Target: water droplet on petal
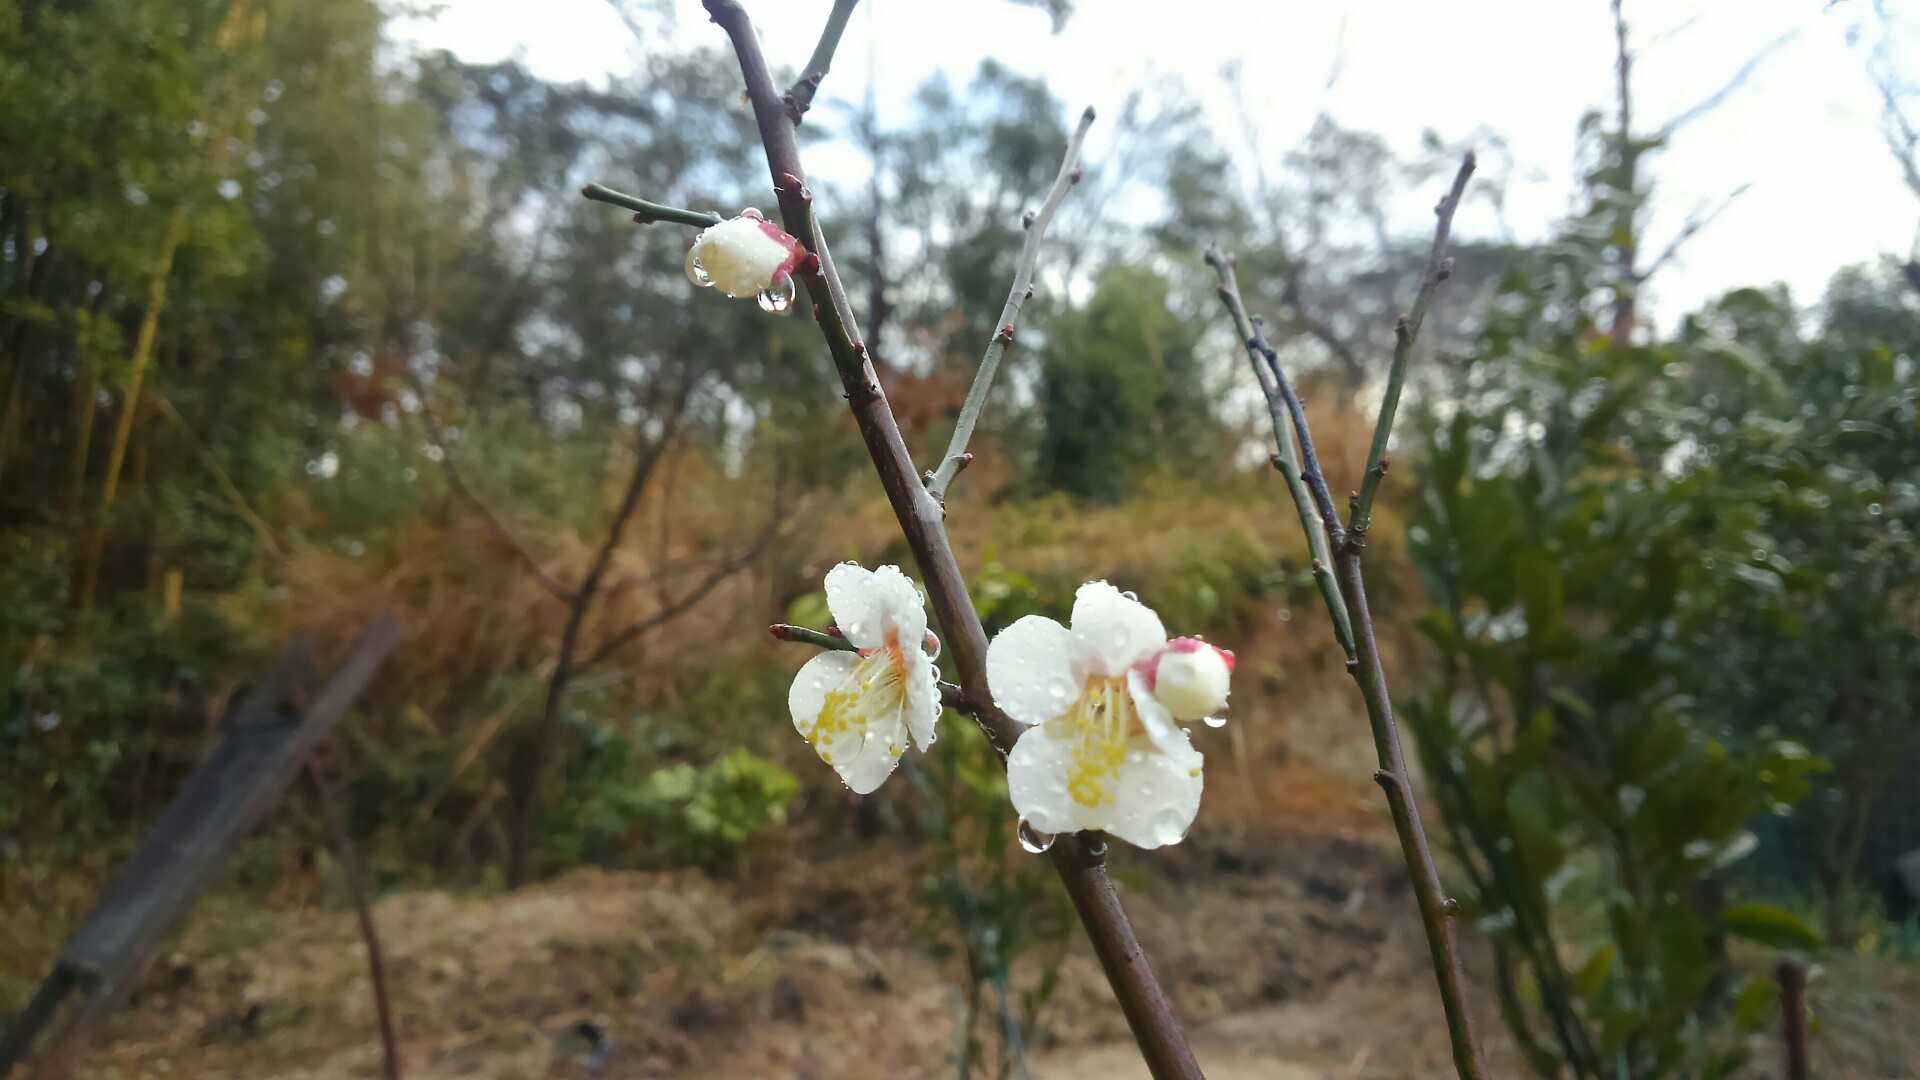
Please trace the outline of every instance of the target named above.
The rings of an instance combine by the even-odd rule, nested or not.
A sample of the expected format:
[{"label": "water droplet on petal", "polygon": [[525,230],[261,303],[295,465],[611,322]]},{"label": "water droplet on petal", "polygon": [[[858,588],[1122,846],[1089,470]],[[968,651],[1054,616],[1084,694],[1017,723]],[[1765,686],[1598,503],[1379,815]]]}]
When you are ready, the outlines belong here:
[{"label": "water droplet on petal", "polygon": [[1054,834],[1044,832],[1032,826],[1026,819],[1021,818],[1017,827],[1017,834],[1020,845],[1027,853],[1040,854],[1049,850],[1056,838]]},{"label": "water droplet on petal", "polygon": [[1092,858],[1101,858],[1107,855],[1108,847],[1105,838],[1096,838],[1088,841],[1085,846],[1086,854]]},{"label": "water droplet on petal", "polygon": [[771,288],[758,292],[757,301],[762,310],[776,314],[782,314],[791,308],[795,295],[795,286],[791,276],[784,276],[775,280]]},{"label": "water droplet on petal", "polygon": [[1069,697],[1069,692],[1066,687],[1056,683],[1050,689],[1050,695],[1056,701],[1064,701]]},{"label": "water droplet on petal", "polygon": [[1157,814],[1151,824],[1154,836],[1162,846],[1176,844],[1183,840],[1189,824],[1178,811],[1170,809]]},{"label": "water droplet on petal", "polygon": [[753,207],[747,207],[740,212],[740,217],[756,220],[766,220],[762,212]]},{"label": "water droplet on petal", "polygon": [[1204,718],[1204,722],[1208,727],[1217,729],[1225,726],[1229,719],[1224,715],[1209,715]]},{"label": "water droplet on petal", "polygon": [[1138,596],[1136,592],[1130,590],[1121,592],[1122,597],[1128,600],[1138,602]]}]

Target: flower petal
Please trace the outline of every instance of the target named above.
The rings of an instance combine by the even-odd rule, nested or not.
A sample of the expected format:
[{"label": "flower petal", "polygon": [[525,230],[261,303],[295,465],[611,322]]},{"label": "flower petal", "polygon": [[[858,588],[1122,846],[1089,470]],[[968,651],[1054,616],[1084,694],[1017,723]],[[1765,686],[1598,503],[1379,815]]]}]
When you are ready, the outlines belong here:
[{"label": "flower petal", "polygon": [[1192,749],[1186,732],[1179,727],[1171,713],[1147,687],[1145,675],[1137,669],[1129,669],[1127,680],[1128,694],[1147,734],[1157,749],[1163,753],[1176,754]]},{"label": "flower petal", "polygon": [[943,710],[937,679],[937,667],[932,660],[917,651],[905,651],[907,671],[905,715],[904,721],[916,747],[923,752],[935,742],[937,722]]},{"label": "flower petal", "polygon": [[842,651],[823,651],[807,661],[797,673],[789,691],[789,709],[796,729],[804,736],[811,735],[828,694],[848,678],[861,659],[855,653]]},{"label": "flower petal", "polygon": [[888,739],[876,734],[853,751],[851,761],[834,760],[833,767],[850,789],[858,794],[865,795],[877,790],[896,768],[904,751],[904,735]]},{"label": "flower petal", "polygon": [[[1181,842],[1195,819],[1203,790],[1203,756],[1186,745],[1180,753],[1140,752],[1148,740],[1135,739],[1135,748],[1121,767],[1116,786],[1116,797],[1101,827],[1119,839],[1142,848],[1155,848]],[[1177,737],[1185,744],[1187,735],[1176,728]]]},{"label": "flower petal", "polygon": [[1076,647],[1073,634],[1058,623],[1042,616],[1031,615],[1021,618],[995,636],[989,644],[986,661],[989,689],[997,705],[1015,720],[1029,725],[1038,724],[1065,713],[1081,693],[1080,679],[1075,670]]},{"label": "flower petal", "polygon": [[882,610],[883,634],[890,629],[904,654],[911,656],[923,655],[923,641],[927,628],[927,618],[921,593],[911,580],[895,565],[883,565],[873,571],[872,582],[879,595],[879,604]]},{"label": "flower petal", "polygon": [[824,583],[829,609],[840,631],[850,643],[861,649],[880,648],[886,644],[887,631],[892,628],[903,648],[918,651],[926,628],[926,617],[920,594],[909,579],[896,566],[883,566],[870,571],[854,563],[841,563],[827,573]]},{"label": "flower petal", "polygon": [[1167,642],[1166,632],[1158,615],[1137,600],[1124,594],[1104,580],[1085,583],[1078,589],[1071,618],[1072,632],[1079,643],[1083,658],[1097,659],[1098,674],[1119,675],[1126,671],[1130,665],[1165,646]]},{"label": "flower petal", "polygon": [[1007,777],[1010,796],[1017,813],[1033,828],[1046,833],[1068,833],[1081,829],[1078,806],[1068,793],[1066,779],[1071,764],[1073,745],[1070,726],[1044,723],[1022,732],[1007,761]]}]

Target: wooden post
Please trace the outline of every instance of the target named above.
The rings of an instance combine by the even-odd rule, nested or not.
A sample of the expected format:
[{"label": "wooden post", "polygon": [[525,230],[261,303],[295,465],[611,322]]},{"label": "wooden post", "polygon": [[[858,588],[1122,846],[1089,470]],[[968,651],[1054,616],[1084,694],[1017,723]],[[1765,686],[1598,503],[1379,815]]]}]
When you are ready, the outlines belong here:
[{"label": "wooden post", "polygon": [[1776,974],[1780,986],[1784,1025],[1784,1046],[1785,1074],[1787,1080],[1809,1080],[1810,1070],[1807,1041],[1806,1002],[1805,998],[1807,971],[1805,962],[1796,957],[1784,957],[1777,963]]}]

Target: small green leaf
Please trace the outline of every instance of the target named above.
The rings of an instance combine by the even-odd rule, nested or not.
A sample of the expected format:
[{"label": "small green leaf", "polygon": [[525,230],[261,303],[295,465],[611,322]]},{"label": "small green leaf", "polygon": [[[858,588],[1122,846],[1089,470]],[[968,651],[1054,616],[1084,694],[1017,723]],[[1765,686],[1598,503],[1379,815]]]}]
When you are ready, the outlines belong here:
[{"label": "small green leaf", "polygon": [[1604,988],[1616,954],[1615,946],[1610,944],[1597,949],[1582,966],[1576,975],[1576,981],[1582,997],[1590,1001],[1596,1000]]},{"label": "small green leaf", "polygon": [[1756,1031],[1769,1026],[1779,998],[1778,984],[1769,978],[1751,978],[1735,1000],[1734,1013],[1737,1024],[1743,1031]]},{"label": "small green leaf", "polygon": [[1779,948],[1817,950],[1822,945],[1822,936],[1817,930],[1794,913],[1773,905],[1761,903],[1744,903],[1729,908],[1721,914],[1721,926],[1726,933]]}]

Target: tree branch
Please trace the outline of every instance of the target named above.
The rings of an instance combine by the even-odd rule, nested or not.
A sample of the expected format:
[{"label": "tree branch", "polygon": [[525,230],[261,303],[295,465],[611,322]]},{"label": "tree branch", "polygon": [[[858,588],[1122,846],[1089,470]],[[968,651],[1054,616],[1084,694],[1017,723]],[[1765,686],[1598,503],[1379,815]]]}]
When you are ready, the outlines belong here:
[{"label": "tree branch", "polygon": [[633,220],[640,224],[651,224],[657,222],[668,222],[704,228],[719,224],[724,220],[718,213],[696,211],[656,203],[611,189],[596,183],[589,183],[581,189],[581,194],[587,199],[622,207],[634,211]]},{"label": "tree branch", "polygon": [[1447,195],[1437,205],[1435,235],[1422,281],[1411,309],[1396,323],[1396,345],[1359,492],[1350,518],[1352,544],[1363,544],[1371,520],[1371,510],[1381,480],[1389,464],[1385,454],[1404,383],[1411,352],[1435,291],[1452,272],[1453,261],[1446,251],[1453,219],[1477,162],[1472,151],[1465,154]]},{"label": "tree branch", "polygon": [[806,65],[801,76],[781,98],[792,123],[796,126],[800,124],[825,76],[829,73],[831,62],[858,0],[836,0],[823,30],[821,37]]},{"label": "tree branch", "polygon": [[[811,645],[824,650],[858,652],[857,647],[843,637],[835,634],[789,624],[774,624],[768,627],[770,634],[778,640]],[[937,685],[944,706],[972,716],[976,711],[959,686],[939,679]]]},{"label": "tree branch", "polygon": [[539,585],[565,604],[575,603],[575,592],[546,571],[539,562],[487,503],[469,487],[457,466],[424,384],[409,371],[405,377],[421,401],[419,413],[432,443],[438,451],[442,471],[450,489],[476,512],[501,544],[513,554]]},{"label": "tree branch", "polygon": [[[1260,335],[1259,321],[1247,318],[1231,273],[1231,259],[1213,251],[1207,259],[1221,279],[1220,295],[1242,336],[1269,402],[1284,469],[1288,438],[1282,416],[1291,417],[1301,450],[1303,488],[1310,494],[1332,547],[1340,594],[1351,623],[1353,653],[1347,666],[1362,694],[1380,767],[1374,776],[1385,792],[1423,924],[1453,1048],[1455,1066],[1461,1080],[1480,1080],[1488,1075],[1472,1030],[1466,987],[1458,959],[1452,919],[1458,905],[1444,896],[1407,770],[1367,598],[1362,568],[1367,518],[1379,474],[1385,467],[1384,451],[1410,351],[1434,290],[1446,276],[1449,263],[1444,251],[1452,220],[1475,162],[1468,153],[1448,195],[1437,205],[1436,235],[1426,274],[1412,310],[1399,320],[1394,361],[1369,460],[1366,489],[1355,497],[1351,523],[1344,531],[1334,513],[1304,414],[1271,349]],[[1296,503],[1311,541],[1314,519],[1296,490]],[[1330,597],[1327,605],[1337,627],[1341,614]],[[1277,396],[1285,410],[1271,404]]]},{"label": "tree branch", "polygon": [[1266,400],[1278,451],[1271,459],[1288,486],[1308,540],[1312,563],[1312,572],[1332,622],[1336,639],[1350,662],[1356,655],[1348,613],[1332,572],[1332,557],[1325,528],[1315,511],[1313,497],[1307,489],[1301,472],[1284,397],[1266,358],[1272,351],[1261,328],[1248,317],[1237,282],[1234,257],[1210,246],[1204,257],[1220,279],[1217,292],[1232,320]]},{"label": "tree branch", "polygon": [[[965,694],[977,706],[976,719],[1002,754],[1012,747],[1020,728],[994,704],[985,675],[986,638],[942,523],[942,509],[919,478],[859,337],[842,282],[816,225],[791,122],[774,88],[751,21],[737,0],[706,0],[706,9],[731,40],[761,135],[785,226],[807,246],[817,264],[801,273],[852,412],[898,522],[920,569],[934,615]],[[1070,896],[1154,1077],[1198,1080],[1201,1075],[1165,991],[1158,982],[1119,901],[1101,858],[1080,839],[1055,844],[1048,855]]]},{"label": "tree branch", "polygon": [[1031,283],[1044,233],[1067,192],[1077,185],[1082,175],[1077,162],[1084,140],[1094,120],[1096,111],[1091,107],[1085,108],[1066,148],[1059,171],[1039,211],[1025,221],[1026,236],[1012,286],[991,339],[962,406],[953,434],[940,465],[928,479],[928,489],[936,500],[943,500],[954,477],[968,463],[967,447],[980,414],[985,405],[1000,360],[1015,338],[1018,318],[1026,300],[1032,295]]},{"label": "tree branch", "polygon": [[579,669],[574,660],[587,619],[629,521],[692,396],[697,377],[682,382],[656,439],[636,451],[637,457],[620,501],[584,579],[568,600],[568,613],[540,716],[525,736],[509,777],[510,824],[507,884],[512,889],[524,883],[529,875],[538,814],[539,788],[559,725],[560,707],[569,683]]},{"label": "tree branch", "polygon": [[1768,57],[1793,41],[1798,35],[1798,28],[1781,34],[1746,60],[1720,88],[1674,117],[1659,129],[1658,137],[1663,140],[1671,137],[1681,128],[1718,108],[1725,100],[1746,83]]},{"label": "tree branch", "polygon": [[672,620],[696,605],[724,581],[747,567],[766,550],[779,535],[780,517],[776,515],[757,539],[745,549],[715,567],[686,593],[608,638],[584,660],[575,665],[575,671],[583,671],[600,663],[645,634]]},{"label": "tree branch", "polygon": [[307,767],[342,875],[354,904],[359,928],[368,956],[369,975],[383,1054],[383,1075],[386,1080],[400,1080],[402,1068],[397,1036],[387,989],[383,952],[371,908],[371,894],[364,867],[330,791],[317,766],[310,760]]},{"label": "tree branch", "polygon": [[1751,188],[1751,182],[1739,186],[1715,207],[1702,213],[1704,206],[1689,216],[1677,234],[1653,261],[1638,276],[1638,282],[1644,282],[1652,278],[1669,262],[1676,257],[1680,249],[1694,236],[1707,227]]}]

